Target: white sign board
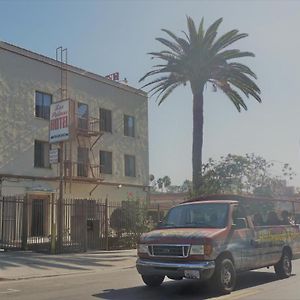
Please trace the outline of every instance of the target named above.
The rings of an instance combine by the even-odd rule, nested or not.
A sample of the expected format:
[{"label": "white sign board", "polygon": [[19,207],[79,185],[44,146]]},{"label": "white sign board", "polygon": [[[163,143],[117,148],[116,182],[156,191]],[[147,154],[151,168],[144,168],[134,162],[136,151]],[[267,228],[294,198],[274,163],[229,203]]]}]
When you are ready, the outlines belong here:
[{"label": "white sign board", "polygon": [[58,153],[59,153],[58,149],[52,149],[50,150],[49,151],[49,160],[50,164],[57,164],[58,162]]},{"label": "white sign board", "polygon": [[69,100],[65,100],[63,101],[62,101],[51,104],[50,111],[50,119],[49,138],[49,142],[51,143],[55,143],[68,140],[70,135],[69,128]]}]

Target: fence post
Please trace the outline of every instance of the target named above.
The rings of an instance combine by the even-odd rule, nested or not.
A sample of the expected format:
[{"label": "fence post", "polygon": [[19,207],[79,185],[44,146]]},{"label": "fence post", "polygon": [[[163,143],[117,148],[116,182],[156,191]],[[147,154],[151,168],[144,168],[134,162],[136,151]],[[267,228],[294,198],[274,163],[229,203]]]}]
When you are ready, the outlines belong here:
[{"label": "fence post", "polygon": [[22,227],[22,236],[21,241],[22,239],[22,246],[21,244],[22,250],[26,250],[28,249],[27,245],[28,231],[28,197],[27,193],[24,197],[23,204],[23,210]]},{"label": "fence post", "polygon": [[4,196],[2,196],[2,203],[1,218],[1,239],[4,244]]},{"label": "fence post", "polygon": [[84,252],[88,251],[87,250],[87,223],[88,217],[87,213],[88,207],[88,199],[84,199],[83,202],[83,233],[83,239],[84,245],[83,243],[84,248]]},{"label": "fence post", "polygon": [[0,198],[2,198],[2,202],[1,217],[1,240],[3,243],[4,230],[4,226],[3,228],[4,224],[4,197],[2,195],[2,186],[3,178],[0,178]]},{"label": "fence post", "polygon": [[55,254],[56,248],[56,225],[54,221],[55,208],[54,203],[55,199],[54,197],[54,193],[52,193],[51,196],[51,239],[50,252],[51,254]]},{"label": "fence post", "polygon": [[105,248],[108,252],[109,249],[108,236],[108,224],[109,226],[108,221],[108,200],[106,197],[105,202]]}]

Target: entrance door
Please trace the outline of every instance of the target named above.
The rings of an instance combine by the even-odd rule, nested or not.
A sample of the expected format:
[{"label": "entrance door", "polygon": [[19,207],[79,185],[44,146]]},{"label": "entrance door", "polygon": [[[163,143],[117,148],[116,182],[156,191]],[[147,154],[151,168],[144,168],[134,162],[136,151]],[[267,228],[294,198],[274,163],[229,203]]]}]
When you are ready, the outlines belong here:
[{"label": "entrance door", "polygon": [[32,202],[32,216],[31,231],[31,235],[34,236],[43,236],[44,234],[44,220],[45,222],[44,213],[44,201],[41,199],[33,199]]}]

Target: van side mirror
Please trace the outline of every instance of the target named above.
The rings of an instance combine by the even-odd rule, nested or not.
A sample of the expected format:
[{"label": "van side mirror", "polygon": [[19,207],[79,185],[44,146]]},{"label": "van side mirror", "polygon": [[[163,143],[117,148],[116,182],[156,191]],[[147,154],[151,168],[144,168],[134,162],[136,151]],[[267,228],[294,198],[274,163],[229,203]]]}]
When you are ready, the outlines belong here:
[{"label": "van side mirror", "polygon": [[160,220],[157,224],[156,228],[161,228],[162,224],[162,220]]}]

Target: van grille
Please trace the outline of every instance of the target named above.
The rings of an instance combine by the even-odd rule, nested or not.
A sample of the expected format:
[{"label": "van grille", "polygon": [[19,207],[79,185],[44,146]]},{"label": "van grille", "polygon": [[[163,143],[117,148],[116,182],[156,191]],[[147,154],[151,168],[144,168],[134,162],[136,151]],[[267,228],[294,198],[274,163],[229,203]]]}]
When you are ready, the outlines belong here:
[{"label": "van grille", "polygon": [[151,256],[156,256],[175,257],[187,257],[189,252],[189,245],[149,245],[149,252]]}]

